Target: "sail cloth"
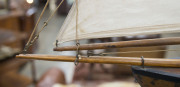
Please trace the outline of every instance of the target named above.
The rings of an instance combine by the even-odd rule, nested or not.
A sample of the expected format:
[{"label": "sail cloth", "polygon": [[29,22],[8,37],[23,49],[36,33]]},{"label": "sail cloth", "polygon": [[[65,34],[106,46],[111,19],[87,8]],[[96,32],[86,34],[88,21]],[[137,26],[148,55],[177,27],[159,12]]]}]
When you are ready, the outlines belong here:
[{"label": "sail cloth", "polygon": [[[156,34],[169,33],[180,32],[180,0],[79,0],[78,3],[78,39],[89,39],[94,38],[113,37],[128,36],[139,35]],[[74,3],[63,25],[60,30],[58,37],[57,35],[57,40],[61,43],[68,41],[75,40],[76,40],[76,4]]]}]

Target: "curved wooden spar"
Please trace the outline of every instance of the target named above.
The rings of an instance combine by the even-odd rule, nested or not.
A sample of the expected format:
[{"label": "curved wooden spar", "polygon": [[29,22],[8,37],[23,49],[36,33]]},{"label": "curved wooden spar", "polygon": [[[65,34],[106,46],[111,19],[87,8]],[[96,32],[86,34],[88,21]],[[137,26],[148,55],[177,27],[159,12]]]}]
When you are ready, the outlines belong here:
[{"label": "curved wooden spar", "polygon": [[[119,64],[136,65],[140,66],[142,65],[142,61],[141,58],[137,58],[125,57],[110,57],[98,56],[95,56],[91,57],[81,57],[83,58],[79,59],[79,62],[84,63],[95,63],[112,64]],[[25,54],[19,54],[21,55],[17,55],[16,58],[27,59],[34,59],[41,60],[56,61],[73,62],[75,61],[76,57],[72,56],[63,56],[47,55],[43,55],[27,54],[23,55]],[[144,66],[151,66],[168,67],[180,67],[180,59],[162,59],[148,58],[144,58]]]},{"label": "curved wooden spar", "polygon": [[[103,43],[91,44],[81,45],[79,46],[79,50],[87,50],[102,49],[116,48],[129,47],[137,47],[150,46],[154,46],[169,45],[175,45],[180,44],[180,37],[173,37],[169,38],[163,38],[153,39],[139,40],[127,41],[115,42]],[[54,48],[54,51],[68,51],[77,50],[77,46],[67,46],[65,47],[58,47]]]}]

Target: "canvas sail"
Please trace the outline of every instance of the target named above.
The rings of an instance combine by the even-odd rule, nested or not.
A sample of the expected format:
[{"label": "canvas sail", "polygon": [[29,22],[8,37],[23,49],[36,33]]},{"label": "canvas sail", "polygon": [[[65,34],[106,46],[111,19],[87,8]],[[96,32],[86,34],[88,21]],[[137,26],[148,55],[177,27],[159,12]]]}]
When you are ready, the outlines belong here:
[{"label": "canvas sail", "polygon": [[[180,32],[180,0],[79,0],[78,3],[78,10],[79,8],[78,15],[78,39],[89,39],[94,38],[113,37],[130,36],[137,35],[156,34],[169,33]],[[68,41],[75,40],[76,40],[76,4],[74,3],[63,25],[60,30],[59,35],[58,33],[57,40],[61,43]]]}]

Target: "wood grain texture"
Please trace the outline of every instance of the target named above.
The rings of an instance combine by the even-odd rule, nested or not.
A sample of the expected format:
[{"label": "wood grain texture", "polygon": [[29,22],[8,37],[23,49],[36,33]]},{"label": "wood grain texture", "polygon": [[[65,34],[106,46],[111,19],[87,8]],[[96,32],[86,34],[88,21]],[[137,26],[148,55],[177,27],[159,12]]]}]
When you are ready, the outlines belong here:
[{"label": "wood grain texture", "polygon": [[[79,62],[84,63],[95,63],[112,64],[119,64],[136,65],[140,66],[142,65],[141,58],[125,57],[109,57],[105,56],[107,57],[101,56],[93,56],[91,57],[81,57],[79,60]],[[45,55],[29,54],[19,54],[21,55],[17,55],[16,58],[27,59],[45,60],[52,61],[59,61],[70,62],[74,62],[76,58],[77,57],[71,56],[61,56],[49,55]],[[162,59],[148,58],[144,58],[144,65],[147,66],[151,66],[168,67],[180,67],[180,59]]]},{"label": "wood grain texture", "polygon": [[[128,41],[114,42],[104,43],[90,44],[80,45],[79,50],[87,50],[102,49],[116,48],[129,47],[139,47],[154,46],[169,45],[175,45],[180,44],[180,37],[173,37],[169,38],[165,38],[153,39],[140,40]],[[77,46],[67,46],[65,47],[60,47],[54,48],[54,51],[66,51],[77,50]]]}]

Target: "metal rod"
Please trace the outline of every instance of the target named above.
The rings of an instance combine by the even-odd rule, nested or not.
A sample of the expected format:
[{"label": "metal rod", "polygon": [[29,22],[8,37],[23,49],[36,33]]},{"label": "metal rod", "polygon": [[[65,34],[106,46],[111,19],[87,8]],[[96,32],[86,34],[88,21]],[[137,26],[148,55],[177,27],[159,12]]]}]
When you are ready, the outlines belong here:
[{"label": "metal rod", "polygon": [[[180,37],[172,37],[170,38],[164,38],[152,39],[140,40],[126,41],[116,42],[102,43],[90,44],[80,45],[79,50],[87,50],[102,49],[116,48],[129,47],[139,47],[150,46],[154,46],[169,45],[175,45],[180,44]],[[68,46],[64,47],[58,47],[54,48],[54,51],[69,51],[76,50],[77,48],[77,46]]]},{"label": "metal rod", "polygon": [[[142,64],[141,58],[139,57],[140,58],[124,57],[111,57],[97,56],[93,56],[91,57],[81,57],[79,60],[79,62],[84,63],[95,63],[112,64],[119,64],[136,65],[141,66]],[[17,55],[16,58],[27,59],[45,60],[52,61],[59,61],[70,62],[74,62],[76,58],[75,56],[62,56],[48,55],[44,55],[28,54],[19,54],[21,55]],[[168,67],[180,67],[180,59],[166,59],[150,58],[144,58],[144,66],[151,66]]]}]

